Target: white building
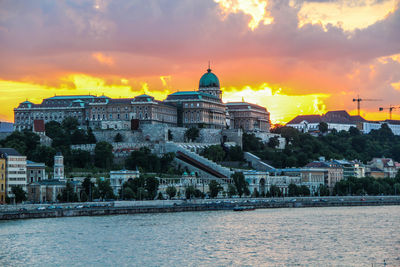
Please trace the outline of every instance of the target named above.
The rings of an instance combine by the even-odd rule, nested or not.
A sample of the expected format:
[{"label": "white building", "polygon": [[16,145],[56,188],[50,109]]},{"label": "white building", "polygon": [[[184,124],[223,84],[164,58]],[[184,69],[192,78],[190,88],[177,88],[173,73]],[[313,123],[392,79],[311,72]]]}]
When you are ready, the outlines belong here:
[{"label": "white building", "polygon": [[12,199],[15,197],[12,191],[12,186],[21,186],[24,191],[27,191],[27,187],[26,160],[26,156],[21,156],[15,149],[11,148],[0,148],[0,152],[6,159],[6,192],[8,197]]},{"label": "white building", "polygon": [[117,171],[110,171],[110,183],[115,195],[118,195],[120,190],[122,187],[123,183],[127,182],[128,180],[133,179],[139,178],[140,174],[141,173],[137,170],[133,171],[134,170],[121,170]]},{"label": "white building", "polygon": [[58,180],[63,180],[65,176],[64,170],[63,157],[60,151],[55,155],[54,160],[54,175],[53,179]]}]

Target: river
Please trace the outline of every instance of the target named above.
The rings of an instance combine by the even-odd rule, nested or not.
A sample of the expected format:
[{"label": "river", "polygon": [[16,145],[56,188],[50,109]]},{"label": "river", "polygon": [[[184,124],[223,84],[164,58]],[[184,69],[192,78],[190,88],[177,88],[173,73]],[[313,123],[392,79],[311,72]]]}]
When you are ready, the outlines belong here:
[{"label": "river", "polygon": [[264,209],[243,212],[219,211],[148,214],[93,217],[74,217],[5,221],[0,221],[0,266],[191,266],[369,266],[386,261],[389,266],[400,266],[400,206],[379,206],[377,207],[341,207],[319,208]]}]

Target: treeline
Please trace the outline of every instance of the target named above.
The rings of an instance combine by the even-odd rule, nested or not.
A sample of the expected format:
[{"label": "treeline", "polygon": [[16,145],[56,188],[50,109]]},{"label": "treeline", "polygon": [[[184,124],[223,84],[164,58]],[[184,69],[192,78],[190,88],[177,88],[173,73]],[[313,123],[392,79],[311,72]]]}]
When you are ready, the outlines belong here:
[{"label": "treeline", "polygon": [[278,127],[272,131],[282,135],[286,140],[286,147],[282,150],[276,148],[277,144],[276,140],[271,139],[269,143],[265,144],[253,134],[243,134],[243,150],[251,152],[268,162],[273,166],[277,168],[294,167],[301,167],[312,161],[316,160],[322,156],[328,159],[344,159],[351,160],[358,159],[365,163],[375,157],[388,157],[392,158],[396,161],[400,161],[400,136],[395,136],[387,125],[383,124],[379,130],[373,130],[368,134],[362,134],[357,128],[351,127],[349,131],[342,131],[338,132],[334,130],[329,133],[325,133],[315,137],[307,133],[302,133],[291,127]]},{"label": "treeline", "polygon": [[201,155],[215,162],[228,161],[238,161],[243,162],[244,160],[244,154],[242,148],[239,146],[228,147],[221,145],[213,145],[207,147],[201,151],[200,155]]}]

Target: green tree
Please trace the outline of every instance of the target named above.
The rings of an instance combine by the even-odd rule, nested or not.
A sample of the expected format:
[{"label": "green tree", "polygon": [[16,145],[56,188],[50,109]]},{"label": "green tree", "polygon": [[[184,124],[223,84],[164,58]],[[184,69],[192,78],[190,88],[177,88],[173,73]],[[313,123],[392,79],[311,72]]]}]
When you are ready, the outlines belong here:
[{"label": "green tree", "polygon": [[114,142],[118,143],[123,141],[123,136],[119,133],[117,133],[114,138]]},{"label": "green tree", "polygon": [[91,165],[91,157],[90,152],[79,149],[74,149],[72,150],[71,150],[69,155],[67,159],[68,159],[68,164],[74,167],[81,168],[86,168]]},{"label": "green tree", "polygon": [[227,193],[229,197],[231,197],[235,195],[236,195],[237,192],[235,186],[231,184],[228,184],[228,189]]},{"label": "green tree", "polygon": [[245,178],[242,172],[235,172],[231,177],[233,181],[236,188],[236,190],[240,198],[244,193],[245,193],[249,191],[248,188],[248,184],[245,180]]},{"label": "green tree", "polygon": [[159,184],[159,180],[153,176],[147,176],[145,180],[145,189],[147,190],[148,194],[148,198],[150,199],[154,199],[156,196],[158,189]]},{"label": "green tree", "polygon": [[320,122],[318,126],[319,131],[322,133],[326,133],[328,130],[328,124],[325,122]]},{"label": "green tree", "polygon": [[288,190],[288,196],[291,197],[298,196],[299,194],[299,190],[298,186],[292,183],[290,185],[289,183]]},{"label": "green tree", "polygon": [[15,202],[18,203],[22,202],[27,200],[26,192],[23,190],[22,186],[18,185],[16,186],[12,186],[11,190],[15,197]]},{"label": "green tree", "polygon": [[89,127],[87,131],[87,140],[88,144],[95,144],[97,141],[95,135],[93,133],[92,128]]},{"label": "green tree", "polygon": [[175,197],[176,193],[177,193],[177,189],[173,186],[169,186],[166,188],[166,192],[170,199],[173,199],[171,198]]},{"label": "green tree", "polygon": [[66,186],[61,192],[61,194],[57,196],[57,198],[59,201],[66,202],[77,202],[78,200],[78,196],[74,190],[74,187],[70,181],[67,181]]},{"label": "green tree", "polygon": [[103,141],[96,144],[95,149],[95,166],[101,168],[106,169],[110,169],[113,163],[113,160],[114,156],[112,150],[113,148],[111,144]]},{"label": "green tree", "polygon": [[204,150],[202,153],[202,155],[211,160],[215,162],[219,162],[223,160],[225,157],[225,153],[221,146],[219,145],[213,145],[204,149]]},{"label": "green tree", "polygon": [[196,189],[192,186],[188,186],[185,191],[185,195],[186,199],[190,199],[195,196],[195,193]]},{"label": "green tree", "polygon": [[173,135],[171,130],[169,128],[167,133],[168,135],[168,141],[172,141],[173,139]]},{"label": "green tree", "polygon": [[268,146],[269,147],[274,149],[275,148],[278,146],[279,146],[279,140],[278,136],[273,136],[275,137],[272,137],[269,139],[267,144]]},{"label": "green tree", "polygon": [[160,192],[159,191],[157,198],[159,200],[164,200],[164,197],[162,193]]},{"label": "green tree", "polygon": [[210,181],[209,185],[210,197],[213,198],[217,197],[219,193],[219,192],[223,190],[223,188],[217,181],[213,180],[211,181]]},{"label": "green tree", "polygon": [[83,190],[88,197],[88,200],[91,201],[92,201],[92,190],[94,186],[94,184],[95,183],[91,182],[91,178],[92,177],[89,176],[85,177],[82,183],[82,186]]},{"label": "green tree", "polygon": [[101,179],[97,179],[97,187],[99,191],[99,195],[101,199],[114,199],[115,197],[113,190],[110,184],[110,180],[109,179],[103,180]]},{"label": "green tree", "polygon": [[75,130],[77,130],[79,124],[77,119],[73,117],[66,117],[62,122],[62,127],[65,131],[69,133]]},{"label": "green tree", "polygon": [[269,191],[270,196],[274,197],[278,197],[282,196],[282,193],[280,189],[275,185],[271,185]]},{"label": "green tree", "polygon": [[237,146],[229,147],[228,152],[228,160],[233,161],[237,161],[244,162],[244,154],[242,148],[240,146],[236,145]]},{"label": "green tree", "polygon": [[308,187],[304,185],[303,184],[300,188],[301,195],[306,196],[310,196],[310,191]]},{"label": "green tree", "polygon": [[189,127],[191,128],[187,129],[184,135],[186,139],[191,141],[194,142],[199,136],[199,129],[196,127]]},{"label": "green tree", "polygon": [[123,199],[132,200],[130,199],[135,199],[136,197],[134,191],[129,187],[122,187],[120,194],[121,198]]}]

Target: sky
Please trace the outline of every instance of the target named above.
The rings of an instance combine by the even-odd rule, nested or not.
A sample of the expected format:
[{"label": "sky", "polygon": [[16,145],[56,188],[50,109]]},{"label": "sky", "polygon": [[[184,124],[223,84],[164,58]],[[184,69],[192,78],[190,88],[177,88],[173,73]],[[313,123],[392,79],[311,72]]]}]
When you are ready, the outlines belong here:
[{"label": "sky", "polygon": [[34,1],[12,0],[0,0],[0,121],[13,121],[13,109],[26,100],[40,104],[43,98],[64,94],[71,95],[83,94],[104,95],[111,97],[133,97],[145,92],[162,101],[171,92],[197,90],[200,77],[205,73],[210,60],[212,70],[219,78],[223,93],[223,102],[244,100],[264,106],[271,113],[271,123],[286,123],[298,114],[322,114],[330,110],[346,110],[352,115],[357,115],[356,104],[352,98],[373,99],[378,101],[361,101],[361,115],[370,120],[383,120],[389,117],[387,110],[380,112],[379,107],[399,106],[393,110],[393,118],[400,120],[400,0],[165,0],[38,0]]}]

